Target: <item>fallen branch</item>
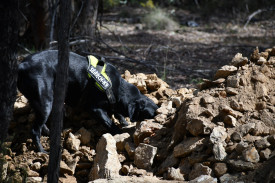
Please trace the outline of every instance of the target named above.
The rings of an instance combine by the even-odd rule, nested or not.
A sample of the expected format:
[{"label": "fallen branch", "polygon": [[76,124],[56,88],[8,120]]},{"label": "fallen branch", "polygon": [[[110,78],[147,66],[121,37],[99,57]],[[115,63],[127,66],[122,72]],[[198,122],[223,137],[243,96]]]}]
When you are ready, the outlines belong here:
[{"label": "fallen branch", "polygon": [[267,9],[258,9],[258,10],[253,12],[253,13],[249,15],[245,24],[243,28],[246,29],[247,25],[248,25],[252,18],[258,14],[263,13],[261,12],[271,11],[275,11],[275,8],[271,7],[273,8]]}]

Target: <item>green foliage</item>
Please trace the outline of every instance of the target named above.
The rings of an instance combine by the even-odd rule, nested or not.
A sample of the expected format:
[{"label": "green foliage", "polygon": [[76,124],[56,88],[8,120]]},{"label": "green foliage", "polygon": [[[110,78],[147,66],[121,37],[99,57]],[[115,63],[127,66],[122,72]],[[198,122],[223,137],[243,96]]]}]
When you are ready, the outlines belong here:
[{"label": "green foliage", "polygon": [[146,26],[148,29],[159,30],[174,30],[178,28],[179,27],[178,23],[174,20],[173,20],[171,16],[163,10],[159,8],[154,8],[143,18],[143,22]]},{"label": "green foliage", "polygon": [[198,85],[196,84],[199,84],[203,82],[202,78],[194,78],[192,79],[191,79],[190,83]]},{"label": "green foliage", "polygon": [[103,6],[105,10],[108,10],[114,7],[119,5],[120,4],[120,0],[103,0]]},{"label": "green foliage", "polygon": [[141,6],[148,8],[152,8],[150,9],[155,8],[155,6],[153,2],[153,0],[147,0],[145,3],[141,2],[141,4],[140,2]]}]

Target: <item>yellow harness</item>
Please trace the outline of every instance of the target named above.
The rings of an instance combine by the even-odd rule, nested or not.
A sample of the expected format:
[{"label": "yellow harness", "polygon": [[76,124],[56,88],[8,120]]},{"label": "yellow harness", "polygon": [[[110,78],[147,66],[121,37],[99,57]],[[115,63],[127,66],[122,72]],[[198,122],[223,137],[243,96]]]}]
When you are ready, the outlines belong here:
[{"label": "yellow harness", "polygon": [[[108,76],[105,71],[106,69],[106,63],[102,62],[104,63],[103,67],[98,65],[99,61],[97,58],[91,55],[88,56],[89,66],[91,65],[95,68],[100,72],[101,75],[111,83],[111,81],[109,77]],[[96,81],[96,83],[95,83],[98,88],[102,91],[104,91],[104,90],[100,84],[99,84],[97,79],[95,79]],[[93,77],[91,75],[88,71],[88,77],[91,78]],[[102,71],[100,71],[98,70],[100,70]]]},{"label": "yellow harness", "polygon": [[115,97],[112,90],[112,85],[111,81],[109,77],[106,73],[106,64],[104,61],[100,60],[99,60],[95,57],[91,55],[88,56],[89,65],[87,70],[88,74],[88,76],[91,80],[92,77],[95,81],[95,85],[99,88],[98,89],[106,93],[106,95],[110,103],[110,104],[114,105],[116,101]]}]

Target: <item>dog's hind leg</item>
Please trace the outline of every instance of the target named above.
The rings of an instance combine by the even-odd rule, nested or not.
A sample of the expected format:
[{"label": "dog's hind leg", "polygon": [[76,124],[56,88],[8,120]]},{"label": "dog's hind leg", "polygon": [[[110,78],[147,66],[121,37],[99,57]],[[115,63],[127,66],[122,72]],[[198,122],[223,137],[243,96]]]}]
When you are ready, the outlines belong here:
[{"label": "dog's hind leg", "polygon": [[98,108],[92,110],[94,115],[95,115],[95,118],[101,122],[103,122],[103,123],[108,129],[112,135],[119,134],[123,133],[122,132],[122,130],[111,120],[107,114],[107,112],[102,109]]},{"label": "dog's hind leg", "polygon": [[46,129],[46,133],[50,131],[49,130],[46,125],[46,123],[51,112],[52,106],[52,100],[49,101],[45,102],[47,103],[40,104],[40,106],[37,106],[38,104],[39,103],[32,105],[35,111],[36,115],[36,119],[34,123],[33,122],[32,132],[32,136],[34,143],[38,149],[39,152],[46,152],[42,146],[40,142],[41,133],[42,129],[44,133]]}]

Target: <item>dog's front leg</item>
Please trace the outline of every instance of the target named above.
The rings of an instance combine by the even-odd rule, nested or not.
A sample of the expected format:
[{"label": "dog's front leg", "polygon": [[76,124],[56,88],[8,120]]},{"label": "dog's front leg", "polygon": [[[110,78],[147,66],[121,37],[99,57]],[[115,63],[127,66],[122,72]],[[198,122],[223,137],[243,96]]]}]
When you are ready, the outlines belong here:
[{"label": "dog's front leg", "polygon": [[126,121],[124,116],[118,113],[113,114],[115,115],[115,116],[119,121],[122,127],[125,127],[129,125],[127,121]]},{"label": "dog's front leg", "polygon": [[119,134],[123,133],[122,132],[122,130],[111,120],[107,114],[107,112],[102,109],[98,108],[92,110],[94,114],[96,119],[101,122],[103,122],[103,123],[108,129],[112,135]]}]

